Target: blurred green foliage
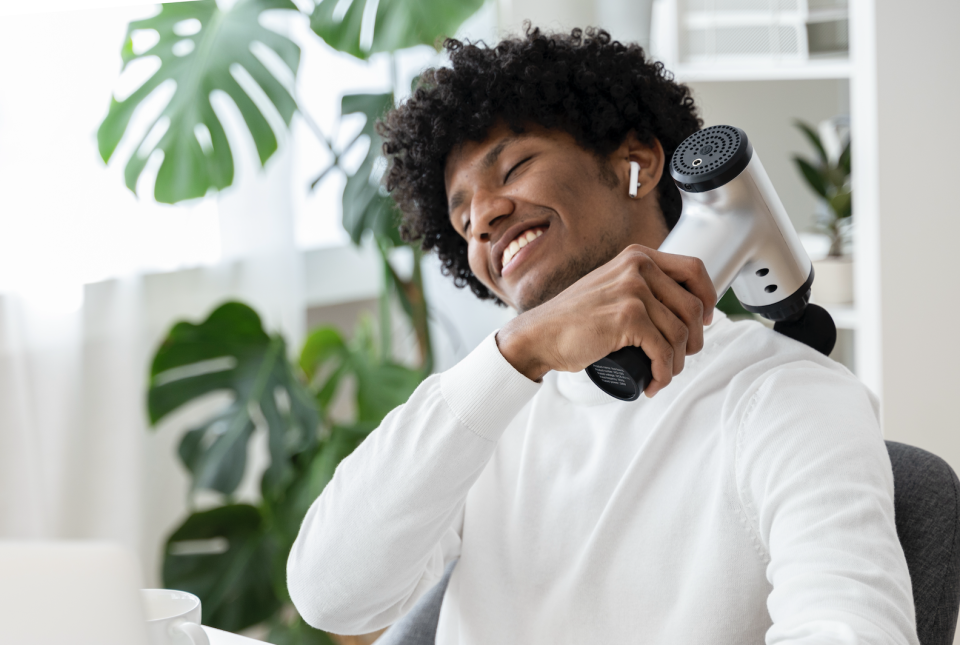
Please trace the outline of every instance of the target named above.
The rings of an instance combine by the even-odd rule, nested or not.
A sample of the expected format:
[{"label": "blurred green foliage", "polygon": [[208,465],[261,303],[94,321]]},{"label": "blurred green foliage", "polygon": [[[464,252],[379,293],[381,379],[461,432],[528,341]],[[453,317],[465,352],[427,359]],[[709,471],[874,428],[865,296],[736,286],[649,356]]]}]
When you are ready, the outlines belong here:
[{"label": "blurred green foliage", "polygon": [[[256,311],[240,302],[225,302],[200,323],[178,322],[168,333],[152,361],[148,399],[149,418],[154,426],[184,406],[219,391],[229,393],[228,401],[183,435],[177,454],[192,477],[191,500],[201,491],[219,493],[221,504],[192,513],[168,538],[163,565],[164,585],[196,593],[202,599],[205,623],[234,633],[258,624],[269,627],[269,640],[278,645],[318,645],[334,643],[337,638],[307,626],[293,608],[284,581],[286,560],[307,509],[331,479],[338,464],[358,446],[392,408],[404,402],[432,369],[433,359],[419,249],[409,248],[414,257],[412,275],[402,278],[388,260],[393,251],[406,246],[397,233],[397,209],[378,181],[385,163],[374,124],[394,103],[394,93],[342,96],[341,115],[363,114],[366,121],[359,135],[339,151],[298,104],[294,84],[299,70],[300,46],[260,23],[264,11],[301,11],[289,0],[239,0],[226,10],[212,0],[163,4],[156,16],[130,23],[121,52],[124,67],[146,57],[160,60],[159,69],[124,100],[113,99],[97,134],[100,156],[109,163],[123,139],[138,108],[157,91],[173,85],[172,98],[125,160],[125,184],[133,192],[151,155],[162,154],[153,194],[157,202],[174,203],[228,188],[234,181],[234,158],[223,127],[210,103],[211,92],[224,91],[236,104],[263,166],[278,149],[278,127],[287,128],[298,110],[335,160],[311,185],[313,189],[333,171],[348,177],[343,196],[343,223],[355,243],[372,236],[382,258],[383,278],[379,325],[364,318],[349,342],[341,331],[330,326],[311,331],[297,361],[291,361],[283,337],[266,332]],[[482,0],[379,0],[370,31],[362,23],[369,0],[321,0],[308,15],[312,31],[332,47],[361,59],[418,45],[437,46],[482,5]],[[266,435],[270,461],[260,480],[260,501],[241,504],[234,496],[247,470],[249,443],[259,429]],[[404,365],[393,360],[392,302],[397,302],[414,332],[419,350],[418,365]],[[368,142],[367,154],[357,170],[349,173],[339,162],[342,155]],[[134,51],[135,35],[150,30],[159,39],[144,51]],[[350,410],[346,419],[330,412],[339,406]],[[262,109],[274,111],[282,118],[269,120]]]},{"label": "blurred green foliage", "polygon": [[[126,163],[125,174],[126,185],[135,193],[137,182],[152,152],[159,149],[163,154],[154,189],[155,200],[170,203],[203,196],[211,189],[222,189],[232,184],[234,172],[233,156],[223,127],[210,102],[210,94],[216,90],[226,92],[237,106],[254,141],[262,165],[278,150],[277,138],[266,117],[238,81],[237,66],[259,87],[288,127],[297,107],[293,95],[253,52],[251,44],[256,42],[268,47],[292,73],[299,67],[300,49],[291,40],[259,24],[260,13],[272,9],[297,10],[291,0],[246,0],[239,2],[229,11],[222,11],[213,0],[163,4],[159,15],[130,23],[122,50],[123,68],[140,59],[159,58],[160,68],[135,91],[122,101],[111,99],[109,112],[97,132],[100,155],[105,162],[109,161],[123,137],[135,111],[162,84],[172,81],[175,86],[173,97],[149,128]],[[133,34],[150,29],[159,35],[159,41],[144,52],[134,52]],[[151,150],[148,139],[160,131],[163,135]]]},{"label": "blurred green foliage", "polygon": [[[405,402],[426,375],[423,369],[400,365],[381,351],[371,319],[363,319],[349,343],[335,327],[321,327],[310,333],[296,362],[288,361],[282,337],[265,332],[257,313],[240,302],[223,303],[198,325],[183,321],[173,327],[153,359],[148,400],[151,421],[156,424],[185,404],[211,392],[226,391],[233,394],[228,403],[182,437],[178,453],[192,476],[194,488],[221,492],[225,503],[212,509],[192,513],[169,537],[163,567],[164,585],[194,593],[202,599],[205,624],[235,632],[266,621],[271,627],[271,643],[323,643],[325,636],[305,625],[292,608],[286,586],[286,560],[308,508],[330,481],[339,462],[352,452],[395,406]],[[232,498],[245,472],[248,443],[258,427],[265,432],[271,460],[260,481],[260,500],[257,504],[239,503]],[[331,413],[337,400],[350,410],[347,420]]]},{"label": "blurred green foliage", "polygon": [[827,207],[819,224],[830,239],[829,255],[836,258],[843,254],[844,231],[852,216],[851,145],[849,138],[842,143],[842,148],[835,158],[829,154],[820,136],[814,128],[797,119],[794,124],[804,135],[816,151],[817,158],[811,161],[797,155],[793,159],[799,171],[813,191],[824,201]]}]

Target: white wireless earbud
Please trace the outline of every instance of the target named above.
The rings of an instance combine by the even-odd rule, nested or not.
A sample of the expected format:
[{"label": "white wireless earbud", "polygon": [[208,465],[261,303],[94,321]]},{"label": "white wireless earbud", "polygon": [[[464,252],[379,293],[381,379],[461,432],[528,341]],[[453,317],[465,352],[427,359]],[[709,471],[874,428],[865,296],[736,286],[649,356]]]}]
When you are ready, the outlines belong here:
[{"label": "white wireless earbud", "polygon": [[630,161],[630,168],[629,193],[631,198],[636,198],[637,196],[640,185],[638,180],[639,176],[640,166],[638,162]]}]

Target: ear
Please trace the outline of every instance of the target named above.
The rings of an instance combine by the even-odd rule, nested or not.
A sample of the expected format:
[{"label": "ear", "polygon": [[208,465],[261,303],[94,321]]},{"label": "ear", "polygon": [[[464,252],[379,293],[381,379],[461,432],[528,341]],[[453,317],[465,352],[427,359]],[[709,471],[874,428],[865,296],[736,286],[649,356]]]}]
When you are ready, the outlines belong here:
[{"label": "ear", "polygon": [[662,176],[665,164],[665,154],[659,141],[655,138],[648,144],[643,143],[636,137],[635,133],[631,131],[624,142],[613,154],[610,159],[613,168],[624,189],[624,196],[628,196],[626,191],[630,181],[630,161],[637,162],[640,166],[638,178],[639,186],[636,199],[641,199],[655,190]]}]

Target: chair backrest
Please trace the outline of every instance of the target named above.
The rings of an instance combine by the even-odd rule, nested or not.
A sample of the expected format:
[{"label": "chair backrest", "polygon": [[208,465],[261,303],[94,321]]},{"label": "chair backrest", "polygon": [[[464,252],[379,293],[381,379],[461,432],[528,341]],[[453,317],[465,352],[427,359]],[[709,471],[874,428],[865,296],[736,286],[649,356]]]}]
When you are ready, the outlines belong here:
[{"label": "chair backrest", "polygon": [[418,600],[415,606],[377,639],[376,645],[434,645],[436,640],[436,634],[443,597],[452,572],[458,560],[454,560],[447,564],[444,574],[440,581]]},{"label": "chair backrest", "polygon": [[[952,645],[960,606],[960,481],[950,466],[941,458],[914,446],[888,441],[887,446],[891,461],[895,485],[894,501],[897,533],[905,554],[912,583],[920,645]],[[441,581],[422,597],[413,609],[378,639],[378,645],[433,645],[444,592],[456,561],[449,563]]]},{"label": "chair backrest", "polygon": [[896,529],[905,554],[912,582],[918,634],[921,645],[949,645],[953,643],[960,603],[960,479],[944,460],[920,448],[890,441],[886,441],[894,475]]}]

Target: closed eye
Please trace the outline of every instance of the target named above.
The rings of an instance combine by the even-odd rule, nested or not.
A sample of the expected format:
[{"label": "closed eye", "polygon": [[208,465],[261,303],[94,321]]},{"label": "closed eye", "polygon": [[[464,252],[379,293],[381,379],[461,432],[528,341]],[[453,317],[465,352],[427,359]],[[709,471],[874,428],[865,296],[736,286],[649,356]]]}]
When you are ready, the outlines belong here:
[{"label": "closed eye", "polygon": [[520,161],[511,168],[507,173],[504,178],[504,184],[508,181],[512,173],[528,161],[532,159],[532,156],[525,158]]}]

